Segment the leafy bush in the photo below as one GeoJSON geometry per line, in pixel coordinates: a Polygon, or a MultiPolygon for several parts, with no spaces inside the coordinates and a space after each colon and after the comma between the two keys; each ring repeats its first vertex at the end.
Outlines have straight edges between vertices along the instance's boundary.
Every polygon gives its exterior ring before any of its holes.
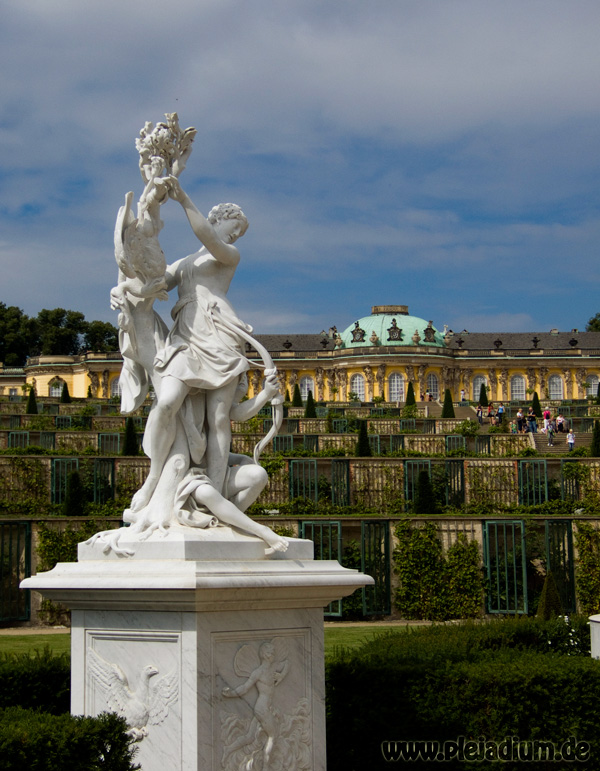
{"type": "Polygon", "coordinates": [[[124,719],[114,714],[105,713],[97,717],[78,717],[68,714],[56,715],[14,707],[0,710],[0,770],[57,771],[130,771],[141,768],[132,761],[137,748],[126,734],[127,726],[124,719]]]}
{"type": "Polygon", "coordinates": [[[69,711],[70,697],[70,663],[68,655],[54,656],[47,647],[42,651],[37,651],[32,654],[0,654],[0,708],[18,706],[27,709],[40,709],[53,714],[60,714],[69,711]]]}

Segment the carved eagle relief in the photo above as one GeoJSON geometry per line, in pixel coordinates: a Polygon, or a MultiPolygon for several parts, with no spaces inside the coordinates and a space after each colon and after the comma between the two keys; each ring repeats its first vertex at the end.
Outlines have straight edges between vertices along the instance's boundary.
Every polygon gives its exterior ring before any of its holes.
{"type": "Polygon", "coordinates": [[[90,647],[87,652],[88,669],[94,681],[103,693],[109,710],[116,712],[124,717],[130,727],[127,733],[133,737],[135,741],[141,741],[148,733],[148,726],[161,724],[167,717],[170,705],[178,699],[179,691],[177,671],[173,670],[169,674],[153,680],[159,673],[158,669],[151,665],[144,666],[141,671],[135,689],[130,686],[126,675],[119,666],[106,660],[90,647]]]}

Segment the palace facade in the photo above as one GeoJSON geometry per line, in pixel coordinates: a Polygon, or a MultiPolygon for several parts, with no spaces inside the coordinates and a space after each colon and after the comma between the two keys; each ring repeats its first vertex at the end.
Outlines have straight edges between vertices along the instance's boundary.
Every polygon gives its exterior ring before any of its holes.
{"type": "MultiPolygon", "coordinates": [[[[556,400],[584,399],[597,393],[600,376],[600,332],[550,330],[536,333],[471,333],[436,329],[430,321],[411,315],[406,305],[373,306],[370,315],[359,318],[340,333],[335,326],[318,334],[286,334],[256,335],[256,339],[268,350],[278,369],[282,392],[292,394],[297,383],[304,400],[310,390],[317,401],[346,402],[351,400],[397,402],[405,401],[408,383],[412,382],[417,400],[429,394],[434,399],[442,398],[447,387],[457,402],[461,396],[476,403],[483,383],[491,401],[524,401],[532,398],[534,391],[542,398],[556,400]]],[[[89,352],[78,356],[42,356],[29,359],[23,371],[0,372],[0,395],[15,394],[20,385],[34,386],[39,396],[60,396],[65,381],[73,398],[91,396],[106,399],[118,397],[122,357],[118,352],[109,354],[89,352]]],[[[263,375],[259,353],[246,344],[246,355],[250,361],[249,396],[259,390],[263,375]]]]}

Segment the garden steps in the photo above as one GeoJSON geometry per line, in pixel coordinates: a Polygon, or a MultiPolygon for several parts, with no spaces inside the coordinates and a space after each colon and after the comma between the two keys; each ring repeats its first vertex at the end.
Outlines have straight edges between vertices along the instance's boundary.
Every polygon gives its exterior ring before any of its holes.
{"type": "MultiPolygon", "coordinates": [[[[548,442],[546,434],[539,432],[533,435],[536,450],[541,453],[559,455],[568,453],[568,448],[566,442],[566,433],[556,433],[554,437],[554,442],[553,446],[548,446],[548,442]]],[[[592,433],[576,433],[575,448],[582,447],[589,448],[592,440],[592,433]]]]}

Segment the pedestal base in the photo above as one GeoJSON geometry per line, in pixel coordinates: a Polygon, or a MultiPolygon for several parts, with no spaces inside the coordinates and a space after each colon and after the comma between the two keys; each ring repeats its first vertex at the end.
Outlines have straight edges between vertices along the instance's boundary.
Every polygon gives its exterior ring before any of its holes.
{"type": "Polygon", "coordinates": [[[314,771],[325,769],[325,729],[323,639],[323,606],[373,580],[334,562],[312,560],[312,543],[293,539],[287,556],[267,560],[261,547],[256,559],[248,558],[248,544],[241,544],[238,560],[235,543],[229,543],[229,559],[209,560],[199,544],[182,546],[172,546],[169,559],[148,559],[141,544],[135,559],[106,559],[82,546],[79,563],[59,564],[51,571],[28,579],[22,584],[72,608],[72,713],[93,715],[108,710],[124,714],[139,745],[137,760],[145,771],[283,770],[314,771]]]}

